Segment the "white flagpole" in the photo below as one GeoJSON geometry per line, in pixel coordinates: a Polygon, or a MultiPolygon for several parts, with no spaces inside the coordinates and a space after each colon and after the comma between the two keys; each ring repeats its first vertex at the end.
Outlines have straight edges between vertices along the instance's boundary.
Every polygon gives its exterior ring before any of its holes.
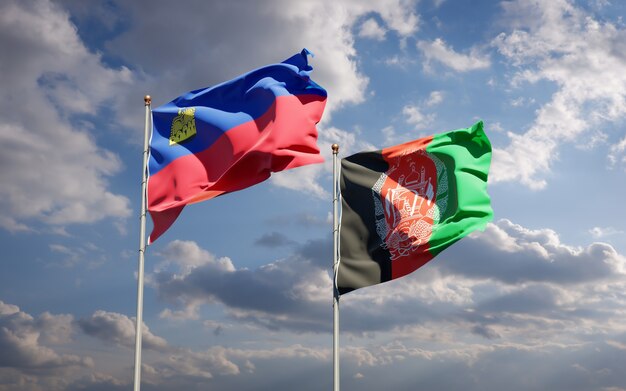
{"type": "Polygon", "coordinates": [[[140,243],[139,248],[138,271],[137,300],[136,332],[135,345],[134,380],[134,391],[140,391],[141,373],[141,358],[142,336],[142,328],[144,277],[144,258],[146,246],[145,242],[146,220],[146,198],[147,176],[147,166],[149,150],[150,117],[151,109],[151,97],[147,94],[144,98],[145,106],[145,119],[144,138],[143,161],[143,170],[141,196],[140,233],[140,243]]]}
{"type": "Polygon", "coordinates": [[[337,156],[339,148],[338,143],[331,146],[333,153],[333,377],[334,391],[340,391],[339,350],[339,294],[337,286],[338,260],[338,245],[339,237],[338,214],[338,201],[339,189],[337,177],[337,156]]]}

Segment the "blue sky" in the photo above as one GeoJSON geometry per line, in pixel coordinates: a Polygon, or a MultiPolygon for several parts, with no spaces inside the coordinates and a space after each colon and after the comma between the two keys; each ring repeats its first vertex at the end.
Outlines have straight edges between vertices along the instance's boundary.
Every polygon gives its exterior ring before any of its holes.
{"type": "Polygon", "coordinates": [[[314,53],[312,77],[329,91],[328,105],[319,129],[319,144],[327,163],[281,172],[258,186],[186,208],[174,226],[147,250],[143,386],[147,390],[318,390],[332,387],[331,322],[331,143],[340,143],[340,157],[365,149],[377,149],[438,132],[466,127],[481,118],[495,150],[488,184],[496,217],[484,232],[471,235],[410,276],[347,294],[342,298],[341,341],[343,389],[530,390],[626,390],[623,362],[626,357],[626,212],[622,204],[626,188],[626,46],[625,5],[618,1],[454,1],[450,0],[316,1],[146,1],[10,0],[0,3],[0,197],[0,390],[128,390],[132,380],[144,95],[151,94],[156,107],[185,92],[218,83],[265,64],[279,62],[306,47],[314,53]]]}

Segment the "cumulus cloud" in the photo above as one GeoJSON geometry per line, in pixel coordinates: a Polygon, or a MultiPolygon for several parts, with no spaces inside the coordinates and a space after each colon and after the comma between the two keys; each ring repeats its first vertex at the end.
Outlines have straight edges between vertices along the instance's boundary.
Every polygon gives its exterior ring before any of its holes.
{"type": "MultiPolygon", "coordinates": [[[[456,244],[417,272],[398,280],[349,293],[342,301],[342,331],[362,335],[378,331],[407,330],[419,324],[439,325],[449,321],[455,328],[466,327],[479,336],[492,339],[505,334],[504,328],[513,333],[540,323],[547,329],[556,328],[583,316],[596,325],[609,315],[593,305],[610,293],[610,289],[597,290],[598,283],[617,288],[624,273],[625,258],[608,244],[593,243],[585,247],[577,247],[564,244],[552,229],[528,229],[504,219],[488,226],[484,233],[473,235],[456,244]]],[[[236,268],[231,262],[226,267],[216,264],[216,257],[192,242],[171,242],[163,253],[166,262],[175,267],[166,270],[158,267],[150,277],[162,297],[182,308],[195,308],[203,304],[220,303],[230,317],[241,322],[274,330],[283,329],[299,332],[328,332],[330,315],[326,307],[331,288],[328,257],[331,252],[331,240],[319,240],[297,246],[291,256],[253,270],[236,268]],[[181,259],[195,259],[197,252],[204,254],[205,262],[194,262],[196,266],[187,267],[172,260],[172,253],[181,259]]]]}
{"type": "Polygon", "coordinates": [[[176,240],[167,245],[164,249],[160,251],[158,255],[164,260],[155,266],[155,271],[159,272],[169,266],[174,265],[178,267],[182,273],[187,274],[193,270],[200,267],[206,267],[219,272],[227,272],[234,271],[235,267],[229,257],[224,257],[218,258],[206,250],[197,245],[197,242],[176,240]]]}
{"type": "MultiPolygon", "coordinates": [[[[619,309],[625,304],[623,276],[624,258],[608,245],[594,242],[583,248],[566,245],[551,229],[529,229],[502,219],[479,234],[474,234],[451,247],[417,272],[394,281],[358,290],[342,297],[342,333],[349,336],[342,352],[342,367],[355,378],[377,379],[384,368],[391,365],[402,374],[402,368],[456,368],[455,381],[464,382],[482,368],[505,368],[512,363],[531,366],[536,359],[547,360],[569,374],[570,365],[558,366],[561,359],[576,360],[579,370],[594,371],[593,360],[584,359],[576,352],[603,352],[596,354],[608,358],[622,351],[626,334],[619,309]],[[389,337],[372,339],[375,334],[389,337]],[[601,342],[609,335],[610,343],[601,342]]],[[[324,239],[295,246],[293,256],[253,269],[238,268],[228,257],[218,257],[193,242],[173,241],[158,254],[161,260],[150,274],[151,283],[161,297],[177,308],[219,304],[230,318],[229,334],[236,333],[241,325],[282,337],[309,332],[313,339],[330,332],[331,322],[329,263],[331,240],[324,239]]],[[[245,376],[271,364],[287,368],[298,365],[327,366],[331,356],[329,346],[290,344],[283,347],[242,347],[181,348],[150,334],[143,337],[149,352],[144,362],[145,382],[160,390],[182,384],[192,391],[208,384],[245,384],[245,376]]],[[[96,310],[92,316],[75,321],[82,332],[108,344],[131,348],[135,329],[131,318],[116,313],[96,310]]],[[[60,343],[70,338],[72,318],[45,314],[36,320],[20,312],[18,307],[0,302],[0,319],[22,319],[28,324],[49,328],[49,335],[38,340],[60,343]]],[[[115,378],[94,373],[72,385],[110,386],[115,390],[125,384],[115,378]]],[[[479,389],[491,389],[498,376],[483,376],[479,389]]],[[[206,321],[204,326],[215,331],[226,323],[206,321]]],[[[258,384],[276,384],[259,373],[258,384]]],[[[596,384],[608,384],[608,377],[600,376],[596,384]]],[[[430,384],[425,370],[423,384],[430,384]]],[[[547,373],[540,381],[550,382],[547,373]]]]}
{"type": "Polygon", "coordinates": [[[479,52],[477,49],[473,48],[466,54],[458,53],[447,45],[440,37],[431,42],[425,41],[419,41],[416,46],[423,54],[425,58],[424,67],[427,71],[432,71],[432,62],[437,62],[457,72],[465,72],[488,68],[491,64],[490,59],[485,55],[479,52]]]}
{"type": "Polygon", "coordinates": [[[460,388],[473,391],[507,388],[516,391],[529,390],[538,391],[548,389],[564,391],[568,390],[611,389],[611,384],[621,384],[619,373],[619,364],[613,361],[620,355],[619,349],[601,342],[585,345],[562,345],[549,343],[526,345],[510,343],[468,344],[456,343],[456,347],[433,349],[414,346],[407,341],[396,340],[388,343],[346,350],[347,359],[342,362],[342,373],[362,374],[368,381],[345,379],[342,384],[368,390],[383,389],[388,382],[388,373],[392,367],[394,372],[403,374],[394,378],[394,390],[430,389],[453,390],[460,388]],[[534,375],[529,379],[519,376],[519,365],[534,375]],[[520,380],[511,383],[511,378],[520,380]]]}
{"type": "MultiPolygon", "coordinates": [[[[157,389],[170,389],[182,386],[186,389],[195,390],[206,389],[208,380],[214,384],[222,384],[224,378],[255,372],[256,363],[265,361],[282,362],[286,360],[317,360],[326,361],[330,355],[327,348],[318,349],[297,344],[278,348],[255,348],[245,349],[214,346],[207,349],[179,347],[171,344],[159,337],[155,336],[144,326],[143,345],[146,349],[142,366],[142,381],[157,389]]],[[[79,320],[77,324],[84,333],[97,338],[105,343],[130,348],[134,342],[134,322],[129,318],[121,314],[102,311],[96,311],[91,317],[79,320]]],[[[98,389],[110,386],[114,389],[129,385],[115,377],[95,372],[90,375],[71,382],[69,389],[80,389],[84,387],[90,389],[98,389]]],[[[220,327],[224,325],[206,320],[205,327],[220,327]]]]}
{"type": "Polygon", "coordinates": [[[380,41],[385,40],[386,30],[380,26],[376,20],[371,17],[361,24],[361,25],[358,33],[359,37],[374,39],[380,41]]]}
{"type": "Polygon", "coordinates": [[[592,237],[596,239],[600,239],[611,236],[624,234],[624,231],[619,230],[613,227],[593,227],[593,228],[589,230],[589,232],[592,236],[592,237]]]}
{"type": "MultiPolygon", "coordinates": [[[[332,159],[325,158],[325,164],[310,165],[277,173],[272,175],[270,182],[276,186],[291,190],[321,199],[328,199],[330,193],[320,182],[321,177],[328,174],[329,170],[332,170],[332,159]]],[[[330,153],[325,152],[321,155],[326,155],[330,153]]]]}
{"type": "Polygon", "coordinates": [[[76,366],[88,366],[92,364],[89,359],[73,355],[61,355],[43,343],[61,343],[67,341],[72,332],[71,322],[73,318],[69,315],[54,315],[45,313],[37,319],[28,314],[23,312],[16,306],[0,302],[0,366],[24,369],[45,369],[62,368],[76,366]]]}
{"type": "MultiPolygon", "coordinates": [[[[495,279],[510,284],[530,282],[548,282],[565,285],[591,282],[596,280],[618,278],[623,275],[626,259],[611,246],[603,243],[593,243],[585,247],[574,247],[561,243],[557,233],[549,229],[532,230],[503,219],[494,224],[490,224],[482,235],[478,236],[475,240],[465,241],[463,248],[465,261],[446,264],[449,271],[469,277],[495,279]]],[[[456,246],[449,250],[450,255],[462,259],[456,246]]]]}
{"type": "MultiPolygon", "coordinates": [[[[573,4],[565,0],[546,2],[511,1],[503,3],[506,23],[512,27],[512,32],[502,33],[493,40],[493,45],[517,70],[511,81],[514,87],[523,83],[552,82],[557,88],[550,101],[538,109],[534,122],[524,134],[509,133],[510,144],[502,149],[495,149],[493,157],[494,162],[490,179],[494,181],[519,181],[532,189],[540,189],[548,185],[544,174],[550,172],[554,161],[558,158],[559,146],[565,143],[578,143],[582,135],[593,133],[600,124],[621,120],[626,114],[626,58],[623,54],[626,31],[623,27],[595,19],[573,4]]],[[[609,160],[614,164],[620,161],[623,150],[618,144],[610,150],[609,160]]]]}
{"type": "Polygon", "coordinates": [[[407,105],[403,107],[402,112],[405,117],[408,124],[413,125],[417,129],[422,129],[427,128],[433,123],[435,116],[434,114],[424,114],[419,106],[412,105],[407,105]]]}
{"type": "Polygon", "coordinates": [[[227,348],[219,346],[199,351],[188,349],[182,349],[157,362],[144,365],[144,375],[145,381],[157,389],[175,389],[182,387],[187,390],[203,390],[209,385],[222,389],[248,389],[255,388],[280,389],[291,383],[290,376],[275,376],[269,377],[264,373],[257,373],[257,367],[264,369],[278,365],[284,373],[297,373],[303,366],[308,367],[312,365],[316,368],[315,373],[298,375],[299,381],[307,383],[298,389],[313,390],[319,387],[319,382],[314,379],[325,371],[330,355],[330,350],[326,348],[313,348],[298,344],[294,344],[283,347],[273,348],[227,348]],[[253,385],[249,384],[250,374],[254,374],[253,385]],[[310,376],[311,383],[305,380],[310,376]]]}
{"type": "Polygon", "coordinates": [[[17,306],[0,301],[0,389],[23,390],[60,390],[65,388],[69,382],[64,376],[72,375],[82,370],[92,368],[95,362],[89,357],[84,357],[74,354],[65,354],[57,351],[59,346],[66,345],[70,342],[75,331],[73,325],[73,317],[69,315],[54,315],[46,312],[38,317],[34,317],[24,312],[17,306]]]}
{"type": "Polygon", "coordinates": [[[444,97],[445,95],[443,91],[431,91],[431,92],[427,101],[425,102],[426,106],[432,107],[437,105],[444,101],[444,97]]]}
{"type": "MultiPolygon", "coordinates": [[[[187,389],[199,389],[206,386],[206,381],[218,376],[240,375],[240,367],[248,367],[248,362],[240,351],[228,349],[218,346],[204,350],[200,349],[183,348],[171,345],[166,340],[151,333],[148,327],[144,323],[143,332],[143,345],[145,352],[142,367],[142,380],[160,389],[166,389],[183,385],[187,389]]],[[[134,345],[135,328],[134,320],[122,314],[98,310],[89,317],[78,320],[77,324],[85,334],[97,338],[107,344],[112,344],[132,349],[134,345]]],[[[118,386],[125,384],[114,377],[104,376],[95,373],[89,378],[74,382],[73,386],[77,387],[82,383],[90,384],[94,387],[99,384],[118,386]]],[[[248,353],[248,358],[259,357],[258,353],[248,353]]]]}
{"type": "Polygon", "coordinates": [[[4,53],[12,53],[0,59],[1,76],[0,112],[3,122],[0,126],[0,180],[4,184],[0,190],[1,227],[11,231],[27,231],[31,221],[39,221],[49,224],[90,223],[110,217],[125,219],[130,213],[128,198],[108,190],[107,178],[119,172],[122,167],[120,159],[114,153],[98,146],[91,135],[89,127],[71,120],[72,116],[91,114],[115,96],[117,89],[129,83],[132,73],[126,68],[112,69],[103,64],[100,55],[92,53],[85,47],[65,11],[47,0],[29,2],[9,1],[0,4],[0,47],[4,53]]]}
{"type": "MultiPolygon", "coordinates": [[[[336,110],[347,105],[357,104],[365,101],[369,78],[359,69],[358,54],[354,46],[356,25],[366,16],[377,14],[388,29],[406,38],[418,30],[419,18],[415,11],[415,0],[399,0],[338,2],[331,0],[311,2],[293,2],[273,0],[265,4],[262,12],[249,1],[237,1],[221,4],[218,12],[205,13],[205,1],[186,2],[184,13],[169,2],[119,2],[118,6],[134,22],[128,29],[108,43],[107,50],[131,64],[141,64],[141,76],[134,87],[151,92],[155,104],[162,104],[173,98],[179,93],[224,81],[249,70],[266,64],[281,61],[305,46],[316,55],[310,60],[314,70],[312,74],[313,79],[328,90],[329,98],[320,129],[320,146],[325,157],[331,156],[324,143],[334,133],[326,125],[336,110]],[[248,32],[240,29],[241,24],[255,30],[255,40],[250,40],[248,32]],[[163,19],[176,26],[174,35],[171,30],[162,28],[163,19]],[[190,37],[203,37],[188,44],[190,37]],[[224,44],[223,36],[228,36],[228,44],[224,44]],[[179,67],[180,61],[185,61],[186,67],[179,67]],[[281,9],[280,13],[268,10],[281,9]],[[152,76],[159,74],[158,81],[152,76]]],[[[320,183],[320,176],[329,172],[329,164],[304,167],[273,175],[271,183],[317,197],[328,197],[328,192],[320,183]]],[[[136,97],[126,94],[115,102],[118,111],[136,105],[136,97]]],[[[128,121],[131,117],[127,114],[122,121],[128,121]]],[[[136,124],[124,122],[129,128],[136,124]]],[[[342,140],[330,140],[329,145],[342,140]]]]}
{"type": "Polygon", "coordinates": [[[82,377],[74,381],[65,387],[65,391],[81,391],[85,390],[94,391],[120,391],[127,390],[133,386],[130,382],[123,381],[113,376],[98,372],[93,373],[82,377]]]}
{"type": "Polygon", "coordinates": [[[196,352],[188,349],[180,349],[179,351],[168,353],[167,360],[159,361],[148,366],[146,373],[146,380],[159,384],[174,384],[178,381],[187,382],[196,379],[210,379],[214,377],[214,373],[221,375],[236,375],[240,373],[239,367],[226,357],[226,353],[224,348],[219,347],[200,352],[196,352]]]}
{"type": "Polygon", "coordinates": [[[391,145],[409,141],[417,137],[415,130],[420,130],[429,129],[433,124],[437,115],[433,112],[433,108],[443,102],[444,94],[442,91],[431,91],[427,98],[421,100],[417,103],[406,104],[402,109],[402,114],[406,123],[412,126],[412,130],[407,132],[397,132],[393,126],[388,126],[381,131],[385,137],[385,145],[391,145]]]}
{"type": "Polygon", "coordinates": [[[296,256],[289,260],[277,261],[254,270],[233,268],[231,264],[219,263],[216,257],[205,250],[199,248],[195,242],[174,241],[167,245],[161,255],[169,268],[157,267],[149,277],[161,296],[167,300],[185,307],[198,305],[198,302],[211,303],[217,302],[223,304],[233,318],[272,329],[285,327],[297,330],[318,331],[328,328],[328,323],[323,323],[329,314],[324,309],[325,299],[319,292],[332,292],[330,279],[326,271],[319,269],[311,258],[296,256]],[[179,260],[190,258],[195,259],[194,254],[202,253],[202,261],[191,264],[179,260]]]}
{"type": "Polygon", "coordinates": [[[204,11],[204,1],[194,1],[186,4],[187,13],[172,12],[173,6],[166,2],[159,3],[149,2],[151,6],[146,8],[147,2],[118,3],[136,22],[132,28],[111,42],[110,49],[132,63],[142,64],[147,74],[166,73],[166,79],[158,82],[166,84],[161,87],[154,84],[156,96],[163,96],[163,103],[170,97],[172,91],[184,91],[226,80],[251,68],[281,60],[293,52],[301,50],[301,45],[305,45],[317,56],[313,59],[315,80],[327,88],[332,99],[329,103],[329,112],[342,105],[363,101],[368,79],[358,70],[352,28],[365,15],[377,13],[389,28],[402,36],[407,36],[417,31],[419,20],[412,6],[415,2],[398,0],[348,2],[339,3],[329,0],[308,3],[273,0],[263,8],[269,12],[261,12],[245,0],[220,5],[219,11],[208,15],[204,11]],[[238,28],[238,23],[256,27],[256,40],[250,40],[248,33],[238,28]],[[161,28],[161,20],[167,20],[178,27],[177,36],[161,28]],[[181,44],[181,37],[203,36],[203,40],[195,40],[193,45],[181,44]],[[178,63],[183,58],[188,65],[184,74],[180,74],[178,63]],[[230,43],[226,46],[221,38],[226,34],[230,43]],[[149,43],[143,39],[148,35],[154,38],[149,43]],[[280,7],[281,13],[268,11],[280,7]],[[170,48],[166,54],[161,51],[163,47],[170,48]]]}
{"type": "MultiPolygon", "coordinates": [[[[81,39],[73,22],[87,27],[94,17],[80,2],[69,1],[62,4],[74,12],[72,17],[59,5],[48,0],[39,0],[32,2],[4,1],[0,9],[1,49],[12,55],[1,58],[2,78],[0,139],[2,162],[0,198],[1,226],[13,232],[31,231],[31,221],[57,225],[94,222],[107,218],[124,219],[130,215],[129,199],[109,189],[108,179],[122,171],[122,162],[116,154],[99,146],[93,136],[94,117],[106,106],[117,126],[136,129],[136,117],[141,118],[141,91],[152,93],[155,104],[164,103],[179,93],[223,81],[256,67],[281,60],[300,50],[304,44],[314,52],[314,79],[328,88],[330,97],[326,115],[328,121],[334,110],[344,105],[364,101],[368,78],[359,70],[352,27],[365,15],[377,13],[389,29],[405,37],[417,31],[419,19],[412,6],[413,1],[395,0],[339,3],[328,1],[307,3],[275,1],[263,9],[281,8],[281,13],[261,12],[243,2],[224,3],[216,13],[194,12],[205,7],[202,1],[187,3],[184,13],[174,12],[170,3],[118,2],[96,7],[97,24],[110,31],[124,23],[119,15],[133,22],[102,46],[102,50],[128,64],[139,64],[135,70],[105,65],[101,54],[92,52],[81,39]],[[257,39],[253,40],[236,26],[242,23],[257,29],[257,39]],[[161,26],[163,19],[176,26],[176,35],[161,26]],[[195,40],[193,45],[184,44],[186,37],[204,37],[195,40]],[[220,38],[229,35],[229,44],[225,46],[220,38]],[[179,66],[181,60],[188,64],[184,69],[179,66]]],[[[277,179],[276,184],[320,195],[325,193],[318,183],[319,170],[300,171],[300,182],[286,177],[277,179]]],[[[138,140],[140,135],[131,133],[130,140],[138,140]]]]}
{"type": "MultiPolygon", "coordinates": [[[[82,331],[86,334],[100,339],[106,342],[111,342],[124,347],[134,348],[135,344],[135,320],[128,317],[122,314],[98,310],[88,318],[79,319],[77,322],[82,331]]],[[[153,334],[144,323],[142,330],[142,347],[155,350],[163,350],[167,348],[167,343],[164,339],[153,334]]]]}

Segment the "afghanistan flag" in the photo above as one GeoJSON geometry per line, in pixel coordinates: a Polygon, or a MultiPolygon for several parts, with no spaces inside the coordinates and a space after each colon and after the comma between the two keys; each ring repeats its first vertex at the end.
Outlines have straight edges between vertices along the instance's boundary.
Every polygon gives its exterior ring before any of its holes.
{"type": "Polygon", "coordinates": [[[309,78],[312,67],[308,66],[307,49],[278,64],[268,65],[216,86],[189,92],[152,111],[153,127],[150,141],[149,176],[147,188],[148,208],[155,226],[147,242],[152,243],[171,226],[186,205],[210,199],[226,193],[243,189],[266,180],[270,173],[324,161],[318,150],[316,124],[320,121],[326,102],[326,91],[309,78]]]}
{"type": "Polygon", "coordinates": [[[337,287],[341,293],[384,282],[406,275],[422,266],[446,248],[476,229],[483,229],[493,216],[487,189],[487,180],[491,157],[491,146],[480,121],[471,127],[420,139],[378,151],[358,153],[341,160],[341,180],[342,210],[340,236],[340,257],[337,279],[337,287]]]}

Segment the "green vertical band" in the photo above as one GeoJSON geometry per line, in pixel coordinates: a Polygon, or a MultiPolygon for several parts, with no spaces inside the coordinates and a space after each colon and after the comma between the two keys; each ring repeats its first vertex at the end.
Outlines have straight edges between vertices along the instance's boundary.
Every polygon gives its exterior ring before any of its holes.
{"type": "MultiPolygon", "coordinates": [[[[438,224],[433,227],[432,235],[429,242],[430,252],[435,256],[452,244],[476,229],[484,229],[487,223],[492,220],[493,214],[487,189],[487,181],[492,152],[491,145],[483,129],[483,122],[481,121],[468,128],[456,130],[434,136],[432,141],[425,150],[441,160],[446,168],[447,182],[447,189],[442,189],[443,193],[447,192],[447,205],[441,212],[438,224]]],[[[438,186],[437,200],[441,198],[446,194],[440,194],[438,186]]]]}

